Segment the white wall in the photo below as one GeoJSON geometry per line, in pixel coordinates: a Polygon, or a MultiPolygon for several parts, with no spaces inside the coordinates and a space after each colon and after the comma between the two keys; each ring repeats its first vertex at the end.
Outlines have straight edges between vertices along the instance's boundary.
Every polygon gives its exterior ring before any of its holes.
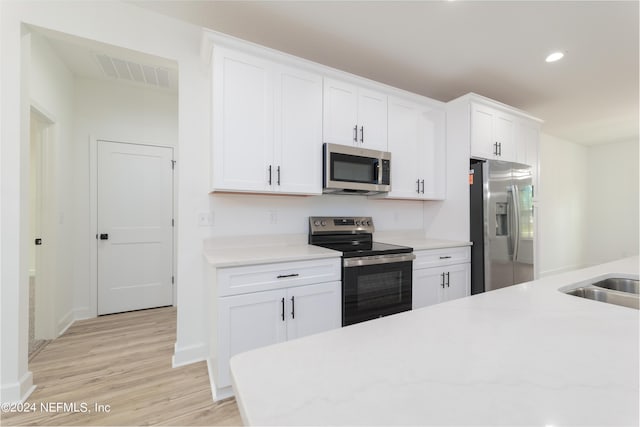
{"type": "Polygon", "coordinates": [[[638,254],[639,234],[639,142],[631,141],[593,146],[588,149],[587,163],[588,171],[587,183],[588,189],[587,220],[587,248],[586,261],[590,266],[638,254]]]}
{"type": "Polygon", "coordinates": [[[75,82],[74,139],[74,184],[72,189],[74,200],[75,224],[74,235],[74,279],[75,287],[74,308],[77,319],[96,316],[95,293],[91,293],[91,286],[96,286],[90,275],[90,249],[95,243],[95,231],[91,230],[90,217],[89,159],[90,153],[90,138],[103,139],[124,142],[131,142],[178,147],[178,94],[124,83],[77,78],[75,82]]]}
{"type": "MultiPolygon", "coordinates": [[[[73,321],[73,292],[72,269],[74,261],[72,255],[73,209],[70,188],[73,181],[72,170],[73,92],[73,76],[52,50],[45,38],[33,33],[31,45],[31,58],[29,78],[29,90],[32,103],[54,122],[49,128],[43,146],[43,202],[42,231],[43,245],[40,250],[46,254],[42,277],[38,284],[46,287],[38,286],[36,293],[36,303],[51,305],[47,310],[37,310],[36,314],[46,314],[47,319],[38,318],[36,322],[43,326],[35,329],[42,332],[44,338],[55,338],[73,321]]],[[[32,245],[32,240],[26,243],[32,245]]]]}
{"type": "Polygon", "coordinates": [[[26,79],[21,62],[23,47],[29,52],[27,43],[22,43],[23,23],[30,24],[176,61],[179,69],[178,121],[179,161],[189,167],[178,168],[178,266],[177,270],[178,318],[175,362],[180,363],[203,359],[206,354],[202,267],[202,240],[208,233],[196,225],[196,212],[208,209],[209,109],[207,72],[200,59],[200,28],[149,12],[128,4],[102,1],[18,2],[0,1],[1,77],[0,119],[2,132],[1,161],[2,204],[1,221],[2,311],[1,362],[2,402],[23,399],[31,390],[31,375],[27,368],[28,312],[28,214],[28,180],[29,142],[28,106],[21,101],[29,96],[21,93],[21,85],[26,79]]]}
{"type": "MultiPolygon", "coordinates": [[[[423,228],[423,201],[394,201],[370,199],[364,196],[338,195],[327,195],[308,197],[212,193],[209,197],[210,209],[213,214],[214,226],[209,228],[212,236],[248,235],[263,234],[308,234],[308,216],[373,216],[376,229],[380,231],[401,229],[412,230],[423,228]]],[[[187,219],[196,222],[197,217],[187,219]]]]}
{"type": "Polygon", "coordinates": [[[539,241],[539,271],[541,276],[579,268],[586,265],[586,250],[588,243],[587,215],[589,190],[587,184],[589,170],[587,165],[588,155],[587,147],[542,133],[540,139],[540,182],[538,231],[539,241]]]}

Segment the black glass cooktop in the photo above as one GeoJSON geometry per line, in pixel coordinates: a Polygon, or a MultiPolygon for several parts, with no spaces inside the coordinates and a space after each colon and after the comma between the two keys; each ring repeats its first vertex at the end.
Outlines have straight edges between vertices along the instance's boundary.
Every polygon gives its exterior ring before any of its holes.
{"type": "Polygon", "coordinates": [[[383,255],[405,253],[410,253],[414,250],[410,247],[402,246],[370,241],[366,242],[354,241],[345,241],[341,242],[331,242],[313,243],[315,245],[338,251],[343,252],[343,257],[346,258],[366,256],[383,255]]]}

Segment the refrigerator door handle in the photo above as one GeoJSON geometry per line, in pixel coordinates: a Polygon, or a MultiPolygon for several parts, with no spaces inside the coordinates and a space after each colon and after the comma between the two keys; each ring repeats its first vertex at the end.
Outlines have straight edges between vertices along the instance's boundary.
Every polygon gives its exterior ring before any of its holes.
{"type": "Polygon", "coordinates": [[[514,216],[513,224],[515,225],[514,236],[514,243],[513,262],[517,261],[520,243],[520,214],[519,195],[519,191],[518,186],[514,184],[511,191],[512,197],[514,216]]]}

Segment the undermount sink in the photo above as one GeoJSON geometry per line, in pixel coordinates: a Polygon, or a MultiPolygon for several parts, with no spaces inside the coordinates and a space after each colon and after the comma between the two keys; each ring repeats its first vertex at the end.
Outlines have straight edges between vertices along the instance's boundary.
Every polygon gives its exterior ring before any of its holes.
{"type": "Polygon", "coordinates": [[[592,284],[597,287],[629,293],[640,294],[640,281],[638,280],[623,278],[609,278],[592,284]]]}
{"type": "Polygon", "coordinates": [[[594,283],[590,285],[564,291],[566,294],[617,305],[631,308],[640,309],[640,301],[639,282],[638,280],[622,278],[609,278],[594,283]]]}

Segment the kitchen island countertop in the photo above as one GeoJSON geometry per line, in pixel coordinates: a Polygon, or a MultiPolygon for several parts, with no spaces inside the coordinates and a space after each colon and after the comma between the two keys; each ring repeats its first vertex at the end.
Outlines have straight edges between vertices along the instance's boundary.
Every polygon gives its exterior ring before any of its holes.
{"type": "Polygon", "coordinates": [[[244,422],[251,425],[639,425],[639,311],[564,294],[557,289],[568,286],[575,287],[601,277],[638,277],[638,256],[554,276],[379,319],[239,354],[230,359],[236,397],[244,422]]]}

